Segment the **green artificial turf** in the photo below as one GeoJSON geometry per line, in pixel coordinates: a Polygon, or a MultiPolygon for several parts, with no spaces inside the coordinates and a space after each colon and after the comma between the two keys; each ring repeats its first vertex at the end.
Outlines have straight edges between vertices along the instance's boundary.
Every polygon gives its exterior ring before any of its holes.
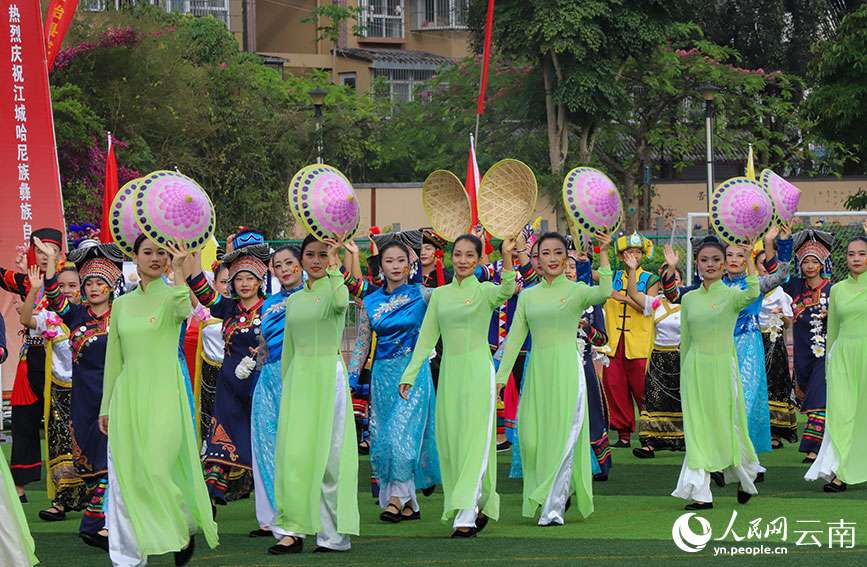
{"type": "MultiPolygon", "coordinates": [[[[750,522],[759,519],[763,531],[768,521],[783,516],[788,522],[787,543],[778,536],[741,541],[738,545],[786,546],[788,553],[783,556],[737,557],[714,557],[713,546],[735,545],[730,535],[725,542],[712,541],[699,553],[684,553],[671,542],[672,522],[683,513],[684,501],[669,496],[676,483],[684,453],[660,452],[654,460],[637,460],[628,449],[613,449],[614,466],[608,482],[594,482],[596,512],[581,522],[571,510],[564,528],[538,528],[533,521],[521,517],[520,481],[508,479],[509,454],[499,456],[499,488],[502,498],[500,522],[491,522],[483,534],[473,540],[450,540],[450,527],[440,522],[442,495],[438,492],[429,498],[420,497],[422,520],[394,525],[379,523],[378,512],[367,483],[368,461],[362,457],[359,494],[362,536],[354,537],[350,554],[310,554],[314,546],[312,539],[302,555],[272,557],[265,553],[273,540],[246,536],[256,526],[252,500],[239,501],[218,509],[221,545],[213,550],[205,550],[203,539],[191,565],[233,566],[284,565],[489,565],[500,567],[511,565],[653,565],[699,563],[750,565],[786,562],[790,564],[867,565],[867,486],[853,486],[844,494],[824,495],[821,483],[806,483],[802,477],[806,470],[794,445],[761,457],[768,470],[766,482],[758,485],[760,494],[745,505],[737,505],[734,486],[713,489],[716,509],[699,514],[710,521],[714,539],[723,534],[734,510],[738,512],[733,531],[745,538],[750,522]],[[827,523],[842,520],[855,523],[857,547],[853,549],[828,548],[827,523]],[[821,529],[822,548],[794,545],[799,530],[821,529]],[[819,521],[815,529],[796,521],[819,521]]],[[[47,505],[45,491],[33,486],[28,491],[30,503],[24,506],[42,565],[72,567],[109,565],[106,555],[83,544],[76,537],[80,513],[73,513],[65,522],[47,523],[38,519],[37,512],[47,505]]],[[[173,565],[172,556],[152,558],[150,565],[173,565]]]]}

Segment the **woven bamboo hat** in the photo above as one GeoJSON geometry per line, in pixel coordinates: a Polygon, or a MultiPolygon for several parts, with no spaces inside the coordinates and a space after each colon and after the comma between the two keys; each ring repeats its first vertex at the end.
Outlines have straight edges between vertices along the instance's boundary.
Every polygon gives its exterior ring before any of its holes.
{"type": "Polygon", "coordinates": [[[504,159],[493,165],[485,174],[481,182],[477,196],[478,204],[479,220],[489,233],[500,239],[512,238],[518,235],[534,214],[538,193],[537,181],[530,167],[520,161],[513,159],[504,159]]]}
{"type": "Polygon", "coordinates": [[[425,213],[433,229],[441,236],[451,243],[471,228],[472,218],[470,203],[468,196],[461,181],[451,172],[444,170],[436,170],[429,175],[423,184],[422,195],[422,202],[425,213]]]}

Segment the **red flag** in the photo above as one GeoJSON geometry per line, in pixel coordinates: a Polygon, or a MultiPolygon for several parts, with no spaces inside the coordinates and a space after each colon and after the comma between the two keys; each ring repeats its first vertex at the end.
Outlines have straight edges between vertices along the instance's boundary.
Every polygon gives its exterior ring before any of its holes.
{"type": "Polygon", "coordinates": [[[47,68],[50,70],[58,53],[71,22],[78,4],[78,0],[51,0],[48,7],[44,27],[47,62],[47,68]]]}
{"type": "Polygon", "coordinates": [[[475,145],[473,136],[471,134],[470,139],[470,146],[467,170],[465,183],[465,187],[471,203],[471,228],[478,224],[478,213],[476,192],[480,184],[480,178],[479,171],[476,159],[475,145]]]}
{"type": "Polygon", "coordinates": [[[106,160],[105,173],[104,190],[102,206],[102,216],[100,228],[100,238],[103,243],[112,243],[113,239],[109,223],[109,216],[111,205],[118,191],[118,170],[111,133],[108,133],[108,148],[106,160]]]}
{"type": "Polygon", "coordinates": [[[488,80],[489,69],[489,65],[491,54],[492,32],[494,9],[495,0],[488,0],[486,19],[484,42],[483,60],[479,94],[477,102],[477,114],[480,115],[484,113],[485,97],[488,80]]]}

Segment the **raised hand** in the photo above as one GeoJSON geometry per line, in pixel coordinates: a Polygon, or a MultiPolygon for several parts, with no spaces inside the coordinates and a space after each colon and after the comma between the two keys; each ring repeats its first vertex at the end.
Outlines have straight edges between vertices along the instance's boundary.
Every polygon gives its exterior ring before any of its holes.
{"type": "Polygon", "coordinates": [[[638,268],[639,262],[634,256],[630,255],[624,255],[623,260],[624,264],[628,267],[630,271],[634,271],[638,268]]]}
{"type": "Polygon", "coordinates": [[[29,281],[32,288],[38,290],[42,289],[44,285],[44,278],[38,266],[31,266],[27,272],[29,281]]]}
{"type": "Polygon", "coordinates": [[[673,272],[676,269],[679,262],[679,253],[669,244],[664,245],[664,257],[669,270],[673,272]]]}
{"type": "Polygon", "coordinates": [[[55,247],[48,245],[44,243],[37,237],[33,237],[33,241],[35,246],[48,257],[50,263],[51,262],[56,261],[57,251],[55,247]]]}
{"type": "Polygon", "coordinates": [[[359,248],[357,244],[353,240],[349,239],[343,243],[343,248],[349,253],[353,255],[359,255],[359,248]]]}
{"type": "Polygon", "coordinates": [[[766,233],[764,237],[765,241],[774,241],[780,233],[780,227],[774,222],[766,233]]]}
{"type": "Polygon", "coordinates": [[[609,249],[612,239],[611,235],[607,233],[598,233],[596,236],[597,243],[600,249],[600,253],[608,254],[607,253],[609,249]]]}
{"type": "MultiPolygon", "coordinates": [[[[780,226],[780,238],[783,240],[787,240],[791,238],[792,234],[792,222],[783,222],[780,226]]],[[[867,221],[865,221],[865,232],[867,232],[867,221]]]]}

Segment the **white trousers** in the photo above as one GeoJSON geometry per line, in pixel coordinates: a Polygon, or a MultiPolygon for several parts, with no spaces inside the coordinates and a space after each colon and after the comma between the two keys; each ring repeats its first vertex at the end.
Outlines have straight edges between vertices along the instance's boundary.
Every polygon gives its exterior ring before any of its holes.
{"type": "MultiPolygon", "coordinates": [[[[676,488],[671,495],[683,499],[709,503],[713,501],[710,485],[710,472],[703,469],[690,469],[688,464],[689,440],[687,438],[687,455],[684,459],[676,488]]],[[[727,467],[723,472],[726,484],[736,480],[740,483],[742,491],[754,495],[758,493],[754,483],[757,474],[766,470],[757,460],[752,461],[749,449],[739,440],[743,439],[738,422],[738,412],[736,411],[733,425],[735,434],[739,441],[741,465],[727,467]]],[[[738,393],[739,378],[735,367],[732,372],[735,405],[741,403],[740,397],[738,393]]]]}
{"type": "Polygon", "coordinates": [[[484,450],[484,454],[476,492],[474,507],[459,510],[455,517],[453,524],[453,528],[471,528],[476,526],[476,520],[480,511],[479,506],[482,495],[482,490],[483,484],[487,470],[491,444],[495,425],[496,399],[497,399],[496,372],[492,363],[490,370],[490,376],[489,419],[487,420],[488,428],[484,450]]]}
{"type": "MultiPolygon", "coordinates": [[[[343,439],[346,416],[346,379],[342,361],[338,360],[336,376],[334,416],[332,430],[331,447],[321,487],[320,506],[320,528],[316,536],[317,546],[345,552],[351,548],[349,535],[337,533],[337,496],[339,465],[343,439]]],[[[288,536],[303,539],[307,535],[283,530],[274,525],[272,529],[274,537],[278,540],[288,536]]]]}
{"type": "Polygon", "coordinates": [[[578,364],[579,372],[576,408],[567,443],[559,470],[545,503],[542,508],[538,524],[545,525],[553,522],[563,524],[566,503],[572,492],[572,477],[574,462],[574,452],[580,432],[584,422],[584,416],[586,409],[586,384],[582,361],[579,354],[578,364]]]}

